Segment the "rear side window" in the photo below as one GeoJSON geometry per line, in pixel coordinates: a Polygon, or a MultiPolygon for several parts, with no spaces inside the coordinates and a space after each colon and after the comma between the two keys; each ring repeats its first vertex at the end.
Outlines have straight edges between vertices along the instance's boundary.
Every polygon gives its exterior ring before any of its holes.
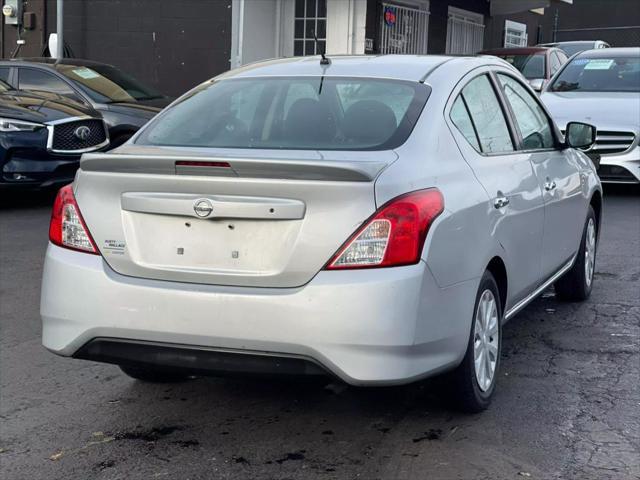
{"type": "Polygon", "coordinates": [[[475,148],[484,153],[496,153],[509,152],[514,150],[513,144],[504,114],[490,81],[487,75],[481,75],[470,82],[464,88],[459,96],[467,110],[467,114],[472,123],[477,140],[473,140],[468,127],[465,123],[463,113],[457,98],[454,104],[455,113],[453,107],[450,115],[453,122],[460,131],[475,148]]]}
{"type": "Polygon", "coordinates": [[[72,88],[63,81],[51,74],[34,69],[26,68],[21,68],[19,71],[19,89],[26,90],[49,92],[67,96],[73,96],[75,93],[72,88]]]}
{"type": "Polygon", "coordinates": [[[458,129],[465,137],[470,144],[477,150],[480,151],[479,141],[468,110],[462,95],[459,95],[453,105],[450,114],[451,119],[458,129]]]}
{"type": "Polygon", "coordinates": [[[546,149],[553,148],[555,145],[551,124],[545,112],[530,92],[514,79],[506,75],[498,74],[498,78],[513,112],[516,123],[522,136],[523,142],[522,148],[525,150],[546,149]]]}
{"type": "Polygon", "coordinates": [[[519,54],[515,55],[498,55],[519,70],[527,79],[532,79],[545,78],[545,54],[519,54]]]}
{"type": "Polygon", "coordinates": [[[5,81],[3,82],[8,83],[8,81],[10,70],[8,67],[0,67],[0,80],[5,81]]]}
{"type": "Polygon", "coordinates": [[[392,149],[402,144],[408,138],[428,98],[430,88],[420,83],[382,79],[333,77],[274,77],[261,78],[228,79],[206,84],[192,92],[178,103],[154,119],[138,138],[137,144],[226,148],[349,150],[375,150],[392,149]]]}
{"type": "Polygon", "coordinates": [[[556,52],[552,52],[550,55],[550,74],[553,75],[559,70],[562,64],[562,63],[559,57],[556,52]]]}

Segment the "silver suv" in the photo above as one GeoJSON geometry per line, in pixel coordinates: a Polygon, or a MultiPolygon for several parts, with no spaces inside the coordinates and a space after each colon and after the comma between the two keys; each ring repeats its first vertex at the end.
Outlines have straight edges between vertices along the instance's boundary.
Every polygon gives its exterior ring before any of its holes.
{"type": "Polygon", "coordinates": [[[143,380],[174,380],[189,374],[231,372],[332,375],[352,385],[389,385],[409,382],[448,371],[460,406],[473,412],[486,408],[495,389],[500,361],[502,325],[553,283],[560,299],[585,300],[591,292],[603,193],[590,158],[573,147],[590,146],[596,133],[589,124],[569,124],[566,144],[543,106],[519,74],[499,59],[426,56],[358,56],[332,58],[329,63],[313,57],[264,62],[229,72],[191,90],[114,153],[85,155],[74,184],[62,189],[53,209],[42,289],[43,344],[56,354],[119,364],[128,375],[143,380]]]}

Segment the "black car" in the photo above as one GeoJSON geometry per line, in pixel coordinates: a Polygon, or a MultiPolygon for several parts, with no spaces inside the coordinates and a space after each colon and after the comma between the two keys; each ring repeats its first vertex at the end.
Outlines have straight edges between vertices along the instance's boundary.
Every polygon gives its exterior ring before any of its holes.
{"type": "Polygon", "coordinates": [[[112,148],[119,146],[127,140],[144,124],[170,103],[172,99],[142,84],[132,77],[113,66],[97,62],[72,58],[59,60],[48,58],[26,58],[17,60],[0,61],[0,78],[21,90],[55,93],[92,107],[100,112],[109,129],[112,148]]]}
{"type": "Polygon", "coordinates": [[[0,190],[17,187],[43,188],[68,183],[73,180],[82,153],[94,151],[108,148],[109,140],[107,127],[97,111],[88,106],[77,103],[55,94],[37,94],[15,90],[8,84],[0,80],[0,190]]]}

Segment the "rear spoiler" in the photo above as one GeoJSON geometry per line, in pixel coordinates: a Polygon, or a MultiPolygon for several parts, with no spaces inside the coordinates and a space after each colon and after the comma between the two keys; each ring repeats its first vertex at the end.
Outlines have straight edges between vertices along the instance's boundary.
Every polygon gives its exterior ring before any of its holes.
{"type": "MultiPolygon", "coordinates": [[[[312,180],[358,182],[369,182],[374,180],[384,168],[397,158],[395,152],[385,152],[384,159],[376,161],[362,160],[351,161],[347,160],[313,160],[240,158],[164,155],[139,155],[100,153],[83,154],[80,165],[81,171],[92,172],[168,175],[212,176],[312,180]]],[[[375,152],[377,157],[383,152],[375,152]]]]}

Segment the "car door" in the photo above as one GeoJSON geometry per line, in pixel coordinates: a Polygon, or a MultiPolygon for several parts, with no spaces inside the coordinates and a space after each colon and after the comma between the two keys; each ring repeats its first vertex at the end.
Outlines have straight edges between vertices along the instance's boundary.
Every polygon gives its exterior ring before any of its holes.
{"type": "Polygon", "coordinates": [[[455,90],[448,117],[453,125],[454,136],[465,159],[486,191],[489,197],[487,212],[491,230],[502,251],[501,255],[505,261],[509,283],[507,308],[523,298],[540,282],[540,262],[544,216],[544,205],[539,185],[528,155],[516,151],[514,133],[505,114],[505,105],[497,94],[497,86],[494,79],[486,72],[476,75],[455,90]]]}
{"type": "Polygon", "coordinates": [[[518,78],[505,73],[498,73],[497,78],[506,99],[521,141],[521,151],[529,157],[542,191],[545,207],[545,221],[542,254],[542,274],[544,278],[552,275],[568,262],[576,252],[584,219],[582,215],[582,181],[579,167],[570,155],[566,155],[566,150],[561,149],[553,122],[538,100],[518,78]]]}

